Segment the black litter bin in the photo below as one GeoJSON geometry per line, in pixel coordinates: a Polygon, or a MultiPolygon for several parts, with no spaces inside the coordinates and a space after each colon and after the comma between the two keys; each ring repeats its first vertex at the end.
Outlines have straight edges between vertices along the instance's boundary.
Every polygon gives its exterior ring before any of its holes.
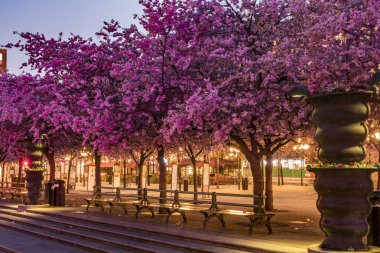
{"type": "Polygon", "coordinates": [[[45,201],[51,205],[49,206],[65,206],[65,181],[61,180],[51,180],[46,183],[45,188],[45,201]]]}
{"type": "Polygon", "coordinates": [[[380,246],[380,191],[373,191],[370,196],[370,200],[372,205],[372,210],[368,218],[368,222],[370,226],[370,231],[367,237],[367,243],[370,245],[376,246],[380,246]]]}
{"type": "Polygon", "coordinates": [[[139,183],[139,176],[135,176],[135,184],[138,185],[139,183]]]}
{"type": "Polygon", "coordinates": [[[197,178],[197,187],[200,187],[202,184],[202,179],[201,175],[198,175],[197,178]]]}
{"type": "Polygon", "coordinates": [[[184,182],[184,191],[188,191],[188,185],[189,183],[187,179],[185,179],[184,182]]]}
{"type": "Polygon", "coordinates": [[[45,183],[45,203],[49,203],[51,206],[52,204],[51,198],[52,199],[51,189],[52,185],[53,187],[54,181],[49,181],[45,183]]]}

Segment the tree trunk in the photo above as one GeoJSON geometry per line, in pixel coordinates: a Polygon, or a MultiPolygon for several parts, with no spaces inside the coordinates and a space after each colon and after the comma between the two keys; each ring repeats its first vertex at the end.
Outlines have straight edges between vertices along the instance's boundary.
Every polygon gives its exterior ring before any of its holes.
{"type": "MultiPolygon", "coordinates": [[[[22,170],[23,164],[22,165],[23,161],[23,160],[21,157],[19,160],[19,168],[18,173],[17,184],[17,188],[19,187],[21,180],[22,170]]],[[[30,163],[30,161],[28,162],[30,163]]],[[[28,165],[30,166],[30,164],[28,165]]]]}
{"type": "MultiPolygon", "coordinates": [[[[143,187],[142,183],[143,171],[143,166],[144,162],[142,161],[141,163],[141,157],[140,159],[140,163],[138,165],[138,175],[137,188],[141,189],[143,187]]],[[[138,196],[142,196],[143,195],[143,191],[142,190],[138,190],[137,192],[138,196]]]]}
{"type": "Polygon", "coordinates": [[[197,185],[198,187],[197,176],[198,178],[197,172],[196,161],[195,157],[190,157],[192,165],[193,170],[194,182],[194,203],[196,203],[198,199],[197,188],[198,188],[197,185]]]}
{"type": "MultiPolygon", "coordinates": [[[[163,147],[158,147],[157,152],[157,159],[159,166],[159,190],[163,190],[160,193],[160,197],[161,199],[158,201],[161,203],[165,203],[168,202],[164,199],[163,198],[166,198],[167,194],[166,193],[166,166],[164,158],[165,152],[165,151],[163,147]]],[[[160,207],[159,213],[165,213],[165,210],[162,210],[160,207]]]]}
{"type": "Polygon", "coordinates": [[[140,162],[142,163],[138,164],[138,188],[142,188],[143,187],[142,184],[142,180],[143,174],[142,176],[143,172],[143,162],[140,162]]]}
{"type": "Polygon", "coordinates": [[[219,157],[219,152],[217,152],[216,165],[216,181],[217,189],[219,189],[219,160],[220,162],[219,157]]]}
{"type": "Polygon", "coordinates": [[[49,167],[49,180],[54,180],[55,178],[56,171],[55,162],[55,153],[53,152],[50,153],[48,152],[47,151],[45,155],[48,161],[49,167]]]}
{"type": "MultiPolygon", "coordinates": [[[[97,150],[94,151],[95,165],[95,185],[96,187],[100,187],[101,185],[101,154],[99,154],[97,150]]],[[[100,193],[101,191],[101,189],[99,188],[97,188],[97,193],[100,193]]]]}
{"type": "MultiPolygon", "coordinates": [[[[377,175],[377,190],[380,190],[380,173],[378,170],[377,175]]],[[[380,163],[380,153],[378,153],[378,163],[380,163]]],[[[380,144],[379,147],[380,149],[380,144]]]]}
{"type": "MultiPolygon", "coordinates": [[[[263,195],[264,187],[263,176],[261,166],[261,157],[257,157],[257,156],[251,153],[252,154],[248,157],[246,157],[250,165],[254,181],[253,194],[256,195],[263,195]]],[[[257,199],[255,199],[255,204],[263,204],[257,199]]]]}
{"type": "Polygon", "coordinates": [[[280,166],[281,162],[281,158],[278,159],[277,170],[277,182],[279,187],[281,185],[280,181],[281,179],[280,166]]]}
{"type": "Polygon", "coordinates": [[[265,202],[265,210],[269,211],[273,211],[274,210],[273,203],[273,189],[272,184],[273,184],[272,180],[273,162],[273,156],[274,155],[270,154],[266,156],[267,160],[267,162],[265,170],[266,177],[265,178],[265,193],[266,197],[265,202]]]}
{"type": "Polygon", "coordinates": [[[70,158],[69,163],[68,172],[67,181],[67,185],[66,192],[68,195],[69,191],[70,181],[70,177],[72,165],[72,158],[70,158]]]}
{"type": "Polygon", "coordinates": [[[2,182],[1,186],[4,187],[4,183],[5,173],[5,162],[3,162],[2,165],[2,175],[1,182],[2,182]]]}
{"type": "Polygon", "coordinates": [[[127,162],[124,158],[123,163],[123,188],[126,188],[126,164],[127,162]]]}

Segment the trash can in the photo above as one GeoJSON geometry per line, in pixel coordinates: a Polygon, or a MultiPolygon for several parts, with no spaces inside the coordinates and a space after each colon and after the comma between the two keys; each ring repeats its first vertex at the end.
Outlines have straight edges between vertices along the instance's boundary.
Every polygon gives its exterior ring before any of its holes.
{"type": "Polygon", "coordinates": [[[135,184],[138,185],[139,183],[139,176],[135,176],[135,184]]]}
{"type": "Polygon", "coordinates": [[[369,233],[367,237],[367,243],[370,245],[376,246],[380,247],[380,191],[373,191],[370,195],[370,199],[372,206],[372,210],[368,218],[368,222],[370,227],[370,229],[369,233]]]}
{"type": "Polygon", "coordinates": [[[201,175],[198,175],[197,178],[197,187],[201,187],[202,185],[202,179],[201,175]]]}
{"type": "Polygon", "coordinates": [[[242,190],[248,190],[248,178],[243,178],[242,181],[242,190]]]}
{"type": "Polygon", "coordinates": [[[51,187],[53,186],[54,182],[52,179],[51,181],[47,181],[45,184],[45,203],[47,203],[51,205],[52,205],[52,198],[51,187]]]}
{"type": "Polygon", "coordinates": [[[184,191],[188,191],[188,185],[189,183],[187,179],[185,179],[184,182],[184,191]]]}
{"type": "Polygon", "coordinates": [[[50,180],[52,181],[48,181],[45,185],[45,201],[51,205],[49,206],[65,206],[65,181],[61,180],[50,180]]]}

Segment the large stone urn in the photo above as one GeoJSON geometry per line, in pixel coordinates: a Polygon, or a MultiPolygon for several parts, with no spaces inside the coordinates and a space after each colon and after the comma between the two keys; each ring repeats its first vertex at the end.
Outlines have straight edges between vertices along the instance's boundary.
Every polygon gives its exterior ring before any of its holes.
{"type": "Polygon", "coordinates": [[[372,93],[368,92],[363,92],[359,93],[339,93],[309,97],[308,101],[314,108],[312,115],[312,120],[316,127],[315,139],[319,145],[318,158],[324,163],[340,163],[347,164],[362,161],[365,157],[365,150],[363,144],[366,139],[368,133],[368,129],[365,123],[370,113],[370,108],[367,101],[371,98],[372,93]]]}
{"type": "Polygon", "coordinates": [[[41,194],[43,175],[44,170],[42,166],[42,146],[41,141],[33,142],[32,139],[26,139],[26,146],[27,156],[29,163],[29,168],[26,169],[26,187],[28,191],[28,197],[29,201],[28,204],[35,205],[37,204],[41,194]]]}
{"type": "Polygon", "coordinates": [[[313,96],[306,99],[314,108],[312,116],[312,120],[316,127],[315,138],[319,146],[318,157],[324,164],[319,167],[308,168],[310,172],[314,172],[316,176],[314,186],[318,194],[317,207],[321,214],[320,226],[325,235],[324,240],[319,248],[323,250],[355,251],[362,250],[368,250],[367,244],[363,243],[363,238],[370,232],[367,218],[371,210],[371,206],[368,197],[372,190],[371,173],[377,170],[373,168],[364,168],[355,164],[365,158],[366,152],[363,145],[368,133],[368,129],[365,122],[369,115],[370,111],[368,102],[373,94],[369,92],[359,92],[355,93],[341,93],[313,96]]]}

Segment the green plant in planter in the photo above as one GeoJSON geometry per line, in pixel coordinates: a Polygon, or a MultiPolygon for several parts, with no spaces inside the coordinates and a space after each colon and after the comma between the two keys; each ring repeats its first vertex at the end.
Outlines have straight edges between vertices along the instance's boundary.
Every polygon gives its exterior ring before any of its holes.
{"type": "Polygon", "coordinates": [[[375,166],[371,164],[363,163],[359,163],[353,162],[355,163],[346,164],[338,163],[320,164],[314,164],[307,166],[307,169],[327,168],[343,168],[341,169],[350,168],[376,168],[379,166],[375,166]]]}

